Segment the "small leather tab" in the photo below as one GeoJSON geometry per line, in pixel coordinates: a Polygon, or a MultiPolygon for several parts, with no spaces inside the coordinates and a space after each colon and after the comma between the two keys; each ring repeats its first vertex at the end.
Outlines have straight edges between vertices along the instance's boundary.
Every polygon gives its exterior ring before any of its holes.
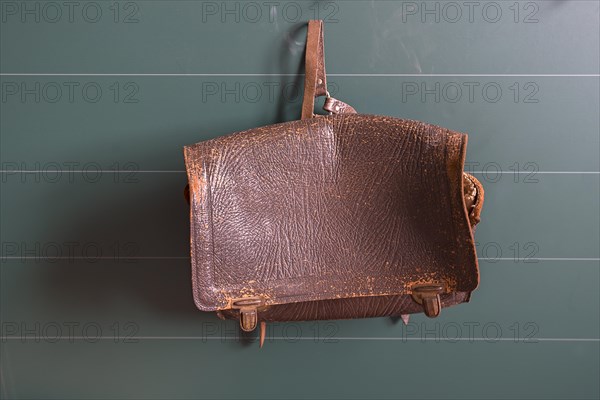
{"type": "Polygon", "coordinates": [[[261,349],[263,347],[266,335],[266,323],[265,321],[261,321],[260,324],[260,334],[259,336],[260,340],[259,344],[261,349]]]}
{"type": "Polygon", "coordinates": [[[353,114],[357,113],[355,109],[351,106],[343,102],[332,97],[327,97],[324,104],[323,109],[333,114],[353,114]]]}
{"type": "Polygon", "coordinates": [[[440,313],[441,309],[441,301],[439,295],[432,296],[423,298],[423,307],[425,315],[431,318],[437,317],[440,313]]]}

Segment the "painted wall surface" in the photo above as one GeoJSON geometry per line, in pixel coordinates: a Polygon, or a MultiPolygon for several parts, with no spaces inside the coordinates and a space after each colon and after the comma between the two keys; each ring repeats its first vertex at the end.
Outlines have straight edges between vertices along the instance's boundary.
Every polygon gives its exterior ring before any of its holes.
{"type": "Polygon", "coordinates": [[[372,399],[597,399],[600,395],[600,240],[599,1],[205,1],[193,0],[73,1],[0,1],[0,178],[1,395],[3,399],[372,399]],[[362,112],[421,120],[469,133],[468,168],[486,188],[486,206],[476,235],[482,280],[470,303],[445,310],[437,320],[415,315],[407,327],[386,319],[273,324],[262,351],[253,337],[240,337],[235,321],[224,322],[195,308],[191,294],[188,209],[181,192],[186,182],[181,146],[243,129],[300,118],[305,20],[325,19],[326,60],[332,94],[362,112]]]}

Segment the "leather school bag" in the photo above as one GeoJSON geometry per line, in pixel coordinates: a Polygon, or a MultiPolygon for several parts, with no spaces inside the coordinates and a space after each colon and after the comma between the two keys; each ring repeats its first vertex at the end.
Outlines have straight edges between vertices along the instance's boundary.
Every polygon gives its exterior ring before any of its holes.
{"type": "Polygon", "coordinates": [[[322,21],[309,21],[306,47],[304,95],[301,120],[264,126],[186,146],[184,152],[188,180],[191,224],[191,257],[194,301],[200,310],[216,312],[222,318],[239,319],[242,330],[251,331],[261,324],[261,346],[266,322],[401,316],[407,322],[408,314],[423,312],[430,317],[438,316],[442,308],[468,301],[480,278],[473,234],[483,205],[484,191],[477,179],[463,172],[468,135],[426,123],[387,116],[359,114],[350,105],[329,96],[325,75],[322,21]],[[327,96],[323,105],[328,115],[315,115],[314,102],[318,96],[327,96]]]}

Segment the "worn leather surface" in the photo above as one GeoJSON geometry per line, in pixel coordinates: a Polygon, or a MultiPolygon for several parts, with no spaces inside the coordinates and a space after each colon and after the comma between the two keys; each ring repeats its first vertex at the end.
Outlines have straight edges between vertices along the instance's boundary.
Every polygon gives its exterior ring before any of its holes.
{"type": "MultiPolygon", "coordinates": [[[[191,212],[191,249],[195,302],[201,310],[224,310],[230,308],[234,299],[245,297],[261,297],[267,306],[321,300],[346,299],[360,297],[408,295],[415,284],[442,283],[447,292],[471,292],[478,285],[478,269],[469,218],[463,195],[463,166],[467,140],[465,135],[425,123],[375,115],[343,114],[320,117],[257,128],[185,147],[185,156],[190,186],[191,212]]],[[[290,315],[331,315],[326,302],[321,312],[290,310],[290,315]]],[[[369,312],[380,313],[386,306],[373,311],[355,310],[356,316],[369,312]]],[[[391,300],[400,308],[409,303],[403,299],[391,300]]],[[[347,314],[348,305],[338,307],[342,319],[347,314]]],[[[355,301],[371,308],[372,300],[355,301]]],[[[392,315],[410,312],[409,308],[395,311],[392,315]]],[[[259,315],[267,319],[267,314],[269,307],[259,315]]]]}
{"type": "MultiPolygon", "coordinates": [[[[299,321],[365,318],[388,316],[397,317],[405,314],[422,313],[422,306],[413,301],[411,295],[401,295],[399,296],[374,296],[292,303],[268,307],[259,313],[261,321],[299,321]]],[[[442,306],[447,307],[469,301],[470,292],[453,292],[440,295],[442,306]]],[[[218,315],[222,318],[239,319],[239,310],[219,310],[218,315]]]]}

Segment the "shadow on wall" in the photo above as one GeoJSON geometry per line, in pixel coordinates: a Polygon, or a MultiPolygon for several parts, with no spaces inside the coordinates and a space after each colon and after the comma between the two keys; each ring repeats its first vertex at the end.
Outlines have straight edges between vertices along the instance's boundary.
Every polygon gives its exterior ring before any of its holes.
{"type": "MultiPolygon", "coordinates": [[[[91,184],[72,185],[66,189],[61,185],[51,185],[46,189],[50,199],[72,196],[74,209],[61,229],[82,243],[121,242],[121,246],[110,252],[108,259],[92,260],[55,260],[50,267],[43,269],[43,276],[38,278],[40,294],[45,301],[48,319],[68,321],[76,318],[87,321],[102,320],[127,320],[139,322],[141,336],[159,335],[169,331],[174,336],[188,336],[204,323],[220,322],[215,314],[198,311],[193,301],[189,252],[189,208],[183,197],[183,189],[186,183],[186,174],[146,173],[137,175],[140,183],[128,186],[91,184]],[[152,326],[158,325],[161,333],[152,332],[152,326]],[[150,319],[147,324],[151,329],[144,329],[144,319],[150,319]],[[183,324],[185,332],[177,332],[183,324]],[[48,191],[60,191],[64,193],[48,193],[48,191]],[[139,248],[127,246],[135,243],[139,248]]],[[[282,70],[288,70],[290,60],[289,53],[303,51],[306,32],[306,24],[297,24],[282,41],[282,45],[277,51],[277,63],[282,70]]],[[[132,159],[157,159],[174,155],[171,148],[157,154],[144,154],[140,157],[140,146],[125,142],[114,145],[131,147],[132,159]]],[[[301,113],[296,103],[293,111],[282,97],[277,105],[277,122],[283,122],[293,115],[301,113]]],[[[185,132],[163,132],[177,142],[188,143],[190,134],[189,129],[185,132]]],[[[242,345],[249,344],[254,340],[255,334],[240,333],[242,345]]],[[[296,87],[302,87],[303,74],[294,78],[296,87]]],[[[299,74],[303,72],[303,62],[298,67],[299,74]]]]}
{"type": "MultiPolygon", "coordinates": [[[[307,23],[301,23],[294,26],[284,37],[278,55],[278,60],[279,70],[284,71],[293,71],[291,64],[294,59],[290,54],[304,53],[307,30],[307,23]]],[[[301,114],[301,106],[302,92],[279,96],[277,107],[277,122],[282,122],[300,118],[301,114]],[[299,98],[301,103],[289,103],[288,97],[299,98]]],[[[296,75],[291,81],[289,77],[280,77],[280,87],[284,87],[303,88],[304,82],[304,66],[305,58],[302,56],[302,62],[296,68],[296,75]]],[[[268,61],[265,66],[265,70],[269,70],[273,66],[268,61]]]]}
{"type": "MultiPolygon", "coordinates": [[[[175,179],[140,174],[140,182],[121,196],[116,196],[114,192],[98,199],[94,204],[82,205],[83,210],[77,210],[72,221],[69,237],[75,237],[82,243],[97,243],[106,259],[97,259],[95,251],[84,255],[84,260],[72,259],[56,262],[44,271],[47,294],[53,303],[62,302],[64,307],[77,303],[79,307],[87,309],[92,318],[97,311],[103,314],[128,301],[143,302],[157,317],[172,316],[196,318],[200,316],[193,302],[189,259],[176,259],[172,257],[185,257],[190,253],[181,251],[189,242],[188,207],[182,195],[182,185],[185,181],[184,175],[175,179]]],[[[96,187],[93,192],[101,192],[104,188],[96,187]]],[[[85,252],[77,250],[75,258],[85,252]]],[[[90,198],[86,194],[83,199],[90,198]]],[[[82,190],[76,187],[74,191],[82,190]]]]}
{"type": "MultiPolygon", "coordinates": [[[[43,270],[42,295],[49,309],[48,319],[70,321],[76,316],[80,323],[102,321],[134,321],[140,329],[135,336],[208,336],[206,324],[219,326],[220,322],[215,313],[203,312],[197,309],[193,301],[190,260],[181,250],[174,254],[178,259],[173,259],[173,243],[182,243],[175,248],[189,247],[189,208],[183,196],[184,176],[180,179],[160,180],[161,184],[140,186],[139,191],[123,197],[111,196],[104,198],[92,207],[86,207],[86,218],[73,220],[73,231],[81,238],[106,237],[149,239],[155,242],[162,237],[169,242],[165,250],[157,249],[161,253],[169,252],[168,256],[161,254],[153,258],[152,247],[142,245],[139,255],[129,260],[130,250],[125,247],[120,248],[120,258],[94,261],[60,261],[43,270]]],[[[253,343],[255,335],[240,334],[239,344],[246,345],[253,343]]],[[[219,335],[218,328],[212,335],[219,335]]]]}

